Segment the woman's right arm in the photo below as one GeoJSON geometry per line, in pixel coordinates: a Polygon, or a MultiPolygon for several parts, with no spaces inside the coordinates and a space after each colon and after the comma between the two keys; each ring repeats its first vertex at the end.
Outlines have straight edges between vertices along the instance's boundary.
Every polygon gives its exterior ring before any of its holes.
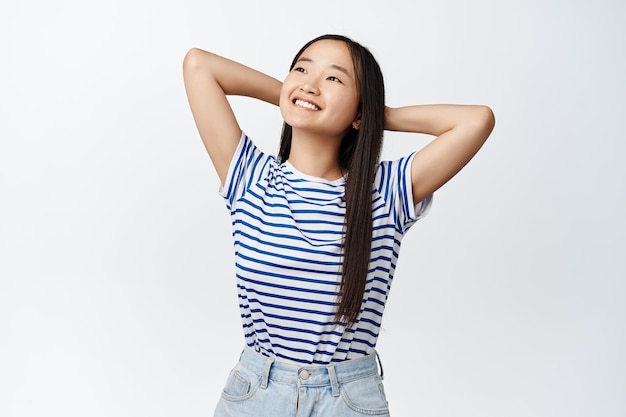
{"type": "Polygon", "coordinates": [[[241,131],[226,96],[231,95],[239,95],[253,97],[278,106],[279,101],[281,82],[267,75],[238,63],[206,51],[193,48],[186,54],[183,64],[183,74],[187,96],[195,122],[204,145],[208,152],[222,184],[226,178],[230,162],[239,142],[241,131]]]}

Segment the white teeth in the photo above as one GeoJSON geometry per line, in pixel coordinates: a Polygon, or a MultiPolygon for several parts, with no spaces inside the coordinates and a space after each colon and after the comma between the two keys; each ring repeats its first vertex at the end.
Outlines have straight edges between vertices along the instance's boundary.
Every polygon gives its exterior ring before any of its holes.
{"type": "Polygon", "coordinates": [[[313,104],[303,100],[297,99],[296,101],[295,99],[295,104],[298,106],[307,108],[315,111],[320,110],[320,108],[313,104]]]}

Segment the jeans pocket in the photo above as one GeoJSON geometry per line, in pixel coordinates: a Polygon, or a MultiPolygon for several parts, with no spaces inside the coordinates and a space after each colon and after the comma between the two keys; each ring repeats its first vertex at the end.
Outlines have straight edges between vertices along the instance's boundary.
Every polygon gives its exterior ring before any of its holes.
{"type": "Polygon", "coordinates": [[[231,372],[228,378],[222,394],[223,398],[233,401],[237,401],[244,400],[252,396],[258,388],[260,384],[260,377],[248,371],[240,365],[237,365],[231,372]]]}
{"type": "Polygon", "coordinates": [[[349,408],[358,413],[366,415],[389,415],[388,403],[386,398],[382,381],[379,375],[372,376],[340,384],[340,392],[342,398],[349,408]]]}

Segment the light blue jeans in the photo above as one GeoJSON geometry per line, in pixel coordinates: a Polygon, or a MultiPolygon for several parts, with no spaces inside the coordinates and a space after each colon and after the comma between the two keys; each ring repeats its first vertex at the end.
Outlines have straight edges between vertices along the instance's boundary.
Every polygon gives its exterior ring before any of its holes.
{"type": "Polygon", "coordinates": [[[301,366],[282,363],[262,355],[247,347],[243,352],[239,362],[231,372],[215,411],[214,417],[331,417],[390,416],[382,382],[382,367],[379,375],[376,354],[365,357],[329,365],[315,366],[301,366]]]}

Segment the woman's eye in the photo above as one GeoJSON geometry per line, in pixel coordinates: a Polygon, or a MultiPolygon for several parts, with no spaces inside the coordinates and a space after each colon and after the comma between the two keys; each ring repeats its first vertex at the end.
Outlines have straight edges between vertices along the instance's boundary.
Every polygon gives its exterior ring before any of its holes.
{"type": "Polygon", "coordinates": [[[329,76],[327,79],[331,81],[341,82],[342,81],[338,78],[334,76],[329,76]]]}
{"type": "Polygon", "coordinates": [[[305,69],[301,67],[295,67],[294,70],[295,71],[304,73],[305,71],[305,69]]]}

